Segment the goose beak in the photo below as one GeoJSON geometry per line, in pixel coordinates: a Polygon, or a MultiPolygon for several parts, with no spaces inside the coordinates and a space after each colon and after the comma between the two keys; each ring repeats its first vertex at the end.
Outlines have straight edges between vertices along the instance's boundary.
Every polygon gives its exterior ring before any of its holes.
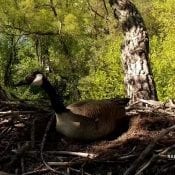
{"type": "Polygon", "coordinates": [[[22,80],[20,81],[13,86],[17,87],[27,85],[29,84],[26,80],[22,80]]]}

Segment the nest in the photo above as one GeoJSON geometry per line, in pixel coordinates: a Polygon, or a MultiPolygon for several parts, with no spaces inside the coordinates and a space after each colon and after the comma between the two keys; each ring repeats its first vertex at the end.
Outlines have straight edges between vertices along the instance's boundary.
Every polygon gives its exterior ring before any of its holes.
{"type": "Polygon", "coordinates": [[[121,175],[140,174],[167,174],[165,175],[175,174],[175,106],[173,102],[164,104],[160,102],[148,100],[141,100],[141,102],[147,105],[144,108],[136,104],[132,106],[127,107],[127,116],[128,120],[122,128],[120,133],[116,132],[105,138],[91,142],[84,142],[72,140],[66,138],[55,131],[55,119],[52,109],[51,111],[46,102],[45,109],[44,111],[40,106],[28,102],[6,101],[0,101],[0,167],[1,171],[0,174],[20,174],[27,175],[40,174],[44,175],[61,174],[80,174],[87,175],[106,174],[110,175],[115,174],[121,175]]]}

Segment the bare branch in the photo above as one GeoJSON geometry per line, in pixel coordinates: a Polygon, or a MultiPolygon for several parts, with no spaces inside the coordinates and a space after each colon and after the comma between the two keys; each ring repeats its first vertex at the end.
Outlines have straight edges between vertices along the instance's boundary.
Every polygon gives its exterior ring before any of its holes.
{"type": "Polygon", "coordinates": [[[105,19],[105,17],[97,12],[98,11],[94,9],[91,5],[89,1],[90,0],[87,0],[88,5],[90,10],[97,15],[102,18],[105,19]]]}
{"type": "Polygon", "coordinates": [[[58,15],[54,6],[53,0],[50,0],[50,6],[53,12],[55,17],[59,16],[58,15]]]}
{"type": "Polygon", "coordinates": [[[56,116],[52,115],[51,118],[48,123],[43,137],[40,150],[40,155],[43,163],[46,167],[48,169],[55,173],[61,174],[65,174],[63,172],[59,171],[56,170],[49,166],[48,164],[44,159],[43,153],[44,147],[46,140],[48,132],[50,129],[52,123],[55,117],[56,116]]]}
{"type": "Polygon", "coordinates": [[[12,164],[16,163],[17,160],[30,148],[30,143],[29,142],[25,142],[16,152],[16,154],[14,155],[9,163],[9,166],[14,165],[12,164]]]}
{"type": "Polygon", "coordinates": [[[37,112],[35,111],[16,111],[8,110],[10,111],[6,111],[0,112],[0,117],[2,117],[12,115],[21,115],[24,114],[22,115],[27,114],[33,114],[37,112]]]}
{"type": "Polygon", "coordinates": [[[19,31],[24,33],[20,35],[34,35],[32,34],[39,35],[59,35],[59,31],[53,32],[55,31],[38,31],[40,30],[36,31],[32,31],[21,28],[16,26],[7,25],[3,26],[10,29],[13,29],[14,31],[14,29],[19,31]]]}
{"type": "Polygon", "coordinates": [[[98,156],[96,155],[98,154],[88,153],[79,152],[65,151],[57,151],[58,154],[69,155],[77,156],[87,158],[92,159],[98,156]]]}
{"type": "Polygon", "coordinates": [[[36,170],[27,172],[22,174],[23,175],[32,175],[36,174],[45,173],[49,171],[48,169],[43,169],[39,170],[36,170]]]}
{"type": "Polygon", "coordinates": [[[139,102],[142,102],[146,104],[150,104],[149,105],[161,107],[165,105],[163,103],[159,101],[151,100],[139,99],[139,102]]]}
{"type": "Polygon", "coordinates": [[[109,14],[106,4],[105,0],[102,0],[103,2],[104,7],[107,15],[108,17],[109,14]]]}

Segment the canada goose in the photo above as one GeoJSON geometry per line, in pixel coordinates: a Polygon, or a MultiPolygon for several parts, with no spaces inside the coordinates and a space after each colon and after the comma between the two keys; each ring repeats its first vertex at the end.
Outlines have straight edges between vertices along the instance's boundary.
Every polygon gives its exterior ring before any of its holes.
{"type": "Polygon", "coordinates": [[[56,115],[56,127],[57,131],[70,138],[76,139],[87,140],[94,140],[105,136],[109,134],[119,127],[122,127],[120,122],[125,116],[125,107],[129,100],[128,98],[118,99],[93,100],[90,100],[74,103],[65,107],[61,95],[57,93],[56,89],[52,86],[48,79],[45,77],[43,73],[37,71],[26,77],[25,80],[23,80],[16,84],[16,86],[27,85],[33,85],[42,87],[48,95],[50,99],[52,106],[55,111],[56,115]]]}

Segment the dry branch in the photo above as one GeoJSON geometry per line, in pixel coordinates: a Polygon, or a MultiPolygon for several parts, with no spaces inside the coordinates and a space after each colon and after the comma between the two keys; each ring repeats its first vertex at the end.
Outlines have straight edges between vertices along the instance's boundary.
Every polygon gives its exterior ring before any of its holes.
{"type": "Polygon", "coordinates": [[[61,142],[62,135],[57,138],[54,138],[57,133],[53,133],[51,126],[48,126],[45,132],[46,125],[50,118],[49,124],[50,125],[55,116],[51,120],[48,112],[43,113],[43,111],[33,108],[33,105],[23,105],[19,102],[9,102],[0,103],[1,107],[0,120],[1,125],[0,130],[1,137],[0,146],[0,150],[2,154],[1,162],[5,168],[0,167],[3,171],[7,171],[14,173],[15,165],[18,173],[25,175],[42,174],[46,174],[50,173],[57,174],[63,174],[67,173],[78,174],[82,173],[91,174],[103,173],[104,169],[113,174],[123,174],[129,163],[133,165],[138,162],[130,171],[138,174],[149,171],[150,172],[154,170],[154,166],[158,166],[162,163],[162,171],[168,171],[169,167],[173,168],[172,159],[168,156],[172,150],[173,153],[175,140],[175,132],[167,127],[172,126],[174,129],[175,121],[175,113],[174,108],[171,107],[174,102],[166,104],[166,103],[150,101],[141,101],[141,103],[147,104],[147,107],[136,106],[138,103],[127,108],[127,115],[130,122],[128,131],[118,138],[114,136],[114,138],[109,140],[105,138],[98,141],[89,143],[73,142],[61,142]],[[26,139],[30,141],[30,148],[25,148],[26,139]],[[19,123],[23,123],[24,127],[16,127],[14,126],[19,123]],[[50,131],[52,136],[53,136],[54,140],[50,140],[50,131]],[[149,142],[150,144],[144,151],[145,147],[149,142]],[[39,141],[43,136],[43,142],[39,141]],[[46,167],[41,163],[41,158],[44,164],[46,167]],[[31,160],[37,160],[37,162],[32,162],[31,160]],[[168,128],[162,131],[160,130],[164,128],[168,128]],[[19,142],[21,146],[18,149],[19,142]],[[23,133],[23,137],[19,136],[23,133]],[[47,136],[49,140],[45,140],[47,136]],[[152,129],[149,131],[149,126],[152,129]],[[152,156],[152,151],[155,154],[152,156]],[[55,145],[53,148],[49,147],[55,145]],[[40,135],[37,134],[41,131],[40,135]]]}
{"type": "Polygon", "coordinates": [[[161,132],[153,142],[148,145],[145,149],[140,155],[134,162],[127,170],[124,174],[125,175],[129,175],[133,173],[144,160],[146,157],[147,156],[148,156],[153,149],[156,144],[163,136],[167,134],[171,131],[175,129],[175,125],[174,125],[170,127],[161,131],[161,132]]]}
{"type": "Polygon", "coordinates": [[[55,173],[60,174],[65,174],[60,171],[58,171],[49,166],[48,164],[45,160],[43,154],[44,147],[47,137],[48,132],[50,129],[50,127],[55,117],[56,116],[52,115],[49,122],[48,123],[43,137],[41,145],[40,152],[41,159],[43,163],[46,167],[48,169],[55,173]]]}
{"type": "Polygon", "coordinates": [[[24,175],[34,175],[39,173],[42,174],[40,173],[45,173],[49,171],[48,169],[42,169],[40,170],[31,171],[21,174],[24,175]]]}
{"type": "Polygon", "coordinates": [[[140,102],[154,106],[161,107],[165,106],[163,105],[165,104],[159,101],[151,100],[139,99],[139,103],[140,102]]]}
{"type": "Polygon", "coordinates": [[[21,115],[30,114],[34,114],[37,112],[35,111],[16,111],[8,110],[10,111],[6,111],[0,112],[0,117],[2,117],[12,115],[12,117],[15,115],[21,115]]]}
{"type": "Polygon", "coordinates": [[[56,152],[57,154],[70,155],[77,156],[91,159],[96,158],[98,155],[97,154],[89,153],[78,152],[66,151],[58,151],[56,152]]]}
{"type": "Polygon", "coordinates": [[[16,152],[16,153],[12,158],[8,165],[9,166],[11,166],[19,160],[20,157],[21,159],[22,154],[23,156],[25,152],[29,149],[30,145],[30,143],[28,142],[24,143],[16,152]]]}

